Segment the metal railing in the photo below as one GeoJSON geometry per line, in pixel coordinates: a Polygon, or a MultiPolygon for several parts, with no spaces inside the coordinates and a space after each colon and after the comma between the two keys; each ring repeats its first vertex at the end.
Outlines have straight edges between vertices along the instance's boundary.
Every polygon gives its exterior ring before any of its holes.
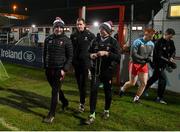
{"type": "Polygon", "coordinates": [[[0,33],[0,42],[8,44],[9,42],[9,40],[8,33],[0,33]]]}

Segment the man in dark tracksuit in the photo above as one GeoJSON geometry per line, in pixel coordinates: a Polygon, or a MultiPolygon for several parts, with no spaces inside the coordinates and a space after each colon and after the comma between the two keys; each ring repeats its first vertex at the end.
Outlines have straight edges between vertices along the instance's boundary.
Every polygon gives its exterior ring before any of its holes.
{"type": "Polygon", "coordinates": [[[53,24],[53,29],[54,33],[46,38],[45,40],[44,51],[44,65],[46,72],[46,76],[49,83],[52,88],[51,103],[50,110],[47,117],[45,117],[43,121],[47,123],[52,123],[53,120],[55,115],[56,106],[57,106],[58,97],[59,95],[59,99],[62,103],[62,109],[63,109],[68,106],[68,101],[65,97],[62,90],[61,89],[62,82],[64,78],[65,74],[68,70],[72,62],[73,52],[73,50],[72,45],[70,40],[64,33],[63,26],[64,28],[64,22],[58,17],[57,17],[53,24]]]}
{"type": "Polygon", "coordinates": [[[88,49],[90,45],[90,42],[95,38],[94,34],[87,30],[86,30],[85,26],[85,22],[84,19],[80,18],[82,19],[78,18],[76,22],[77,31],[71,34],[71,39],[73,46],[74,55],[73,56],[73,64],[72,62],[75,71],[75,75],[77,82],[80,95],[80,99],[79,112],[84,112],[85,108],[85,104],[86,90],[86,84],[88,76],[88,70],[90,67],[90,60],[88,54],[88,49]]]}
{"type": "Polygon", "coordinates": [[[166,67],[169,67],[176,68],[176,64],[174,62],[175,52],[175,48],[173,40],[171,40],[174,35],[175,35],[175,31],[174,30],[169,28],[169,29],[166,30],[164,37],[163,37],[156,42],[154,50],[153,59],[153,69],[154,69],[152,77],[150,78],[149,79],[146,86],[145,91],[155,82],[158,80],[158,88],[157,93],[158,97],[157,97],[156,101],[163,104],[167,104],[163,99],[163,95],[165,91],[166,83],[166,78],[165,71],[164,71],[166,67]]]}
{"type": "Polygon", "coordinates": [[[116,64],[119,63],[120,59],[120,48],[118,43],[115,39],[110,36],[112,29],[112,25],[108,22],[104,22],[104,23],[100,25],[100,38],[98,38],[98,37],[93,40],[91,45],[89,49],[90,55],[91,61],[92,59],[91,74],[92,76],[90,94],[90,115],[86,122],[85,123],[89,125],[93,123],[95,120],[95,112],[97,100],[97,95],[99,84],[99,82],[102,82],[104,87],[105,97],[105,106],[103,114],[103,118],[105,119],[109,118],[109,111],[112,99],[112,82],[113,72],[114,72],[116,68],[116,64]]]}

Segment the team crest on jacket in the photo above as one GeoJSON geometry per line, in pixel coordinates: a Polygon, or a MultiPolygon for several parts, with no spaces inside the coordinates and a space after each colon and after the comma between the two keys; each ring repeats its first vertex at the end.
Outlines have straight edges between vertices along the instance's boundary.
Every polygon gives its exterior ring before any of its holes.
{"type": "Polygon", "coordinates": [[[85,37],[84,40],[87,41],[88,39],[88,37],[85,37]]]}
{"type": "Polygon", "coordinates": [[[63,41],[59,41],[58,44],[60,44],[61,47],[63,45],[63,41]]]}

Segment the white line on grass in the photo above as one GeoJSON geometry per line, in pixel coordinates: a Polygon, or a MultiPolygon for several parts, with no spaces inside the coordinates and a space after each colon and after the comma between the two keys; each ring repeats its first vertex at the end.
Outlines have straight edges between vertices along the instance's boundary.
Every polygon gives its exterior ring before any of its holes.
{"type": "Polygon", "coordinates": [[[4,126],[6,128],[10,129],[11,130],[18,131],[19,129],[18,128],[11,125],[6,122],[5,122],[4,118],[0,118],[0,125],[1,123],[3,127],[4,126]]]}

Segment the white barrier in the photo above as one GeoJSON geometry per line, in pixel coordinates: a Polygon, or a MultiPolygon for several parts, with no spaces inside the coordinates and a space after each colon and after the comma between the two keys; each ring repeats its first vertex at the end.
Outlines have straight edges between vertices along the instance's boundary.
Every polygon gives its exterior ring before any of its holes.
{"type": "MultiPolygon", "coordinates": [[[[175,61],[177,65],[177,69],[173,70],[174,71],[170,73],[165,70],[166,72],[167,80],[167,84],[166,89],[177,93],[180,93],[180,60],[178,59],[175,60],[175,61]]],[[[128,81],[128,72],[127,67],[129,66],[127,66],[129,60],[125,60],[123,56],[122,58],[121,63],[121,67],[120,71],[121,69],[120,77],[120,81],[124,82],[128,81]],[[126,65],[124,65],[125,63],[126,65]]],[[[158,81],[154,83],[151,87],[152,88],[157,88],[158,82],[158,81]]],[[[153,76],[152,75],[152,70],[150,66],[149,67],[149,77],[153,76]]]]}
{"type": "MultiPolygon", "coordinates": [[[[177,68],[178,69],[172,70],[174,71],[170,73],[165,70],[166,75],[167,79],[167,83],[166,88],[167,90],[172,91],[178,93],[180,93],[180,60],[176,60],[177,68]]],[[[158,81],[154,83],[151,87],[152,88],[157,88],[158,86],[158,81]]],[[[150,67],[149,76],[150,78],[152,75],[152,70],[150,67]]]]}
{"type": "Polygon", "coordinates": [[[167,80],[167,89],[171,91],[173,91],[179,93],[180,93],[180,60],[176,60],[177,67],[178,68],[172,71],[174,72],[170,73],[166,72],[168,82],[167,80]]]}

